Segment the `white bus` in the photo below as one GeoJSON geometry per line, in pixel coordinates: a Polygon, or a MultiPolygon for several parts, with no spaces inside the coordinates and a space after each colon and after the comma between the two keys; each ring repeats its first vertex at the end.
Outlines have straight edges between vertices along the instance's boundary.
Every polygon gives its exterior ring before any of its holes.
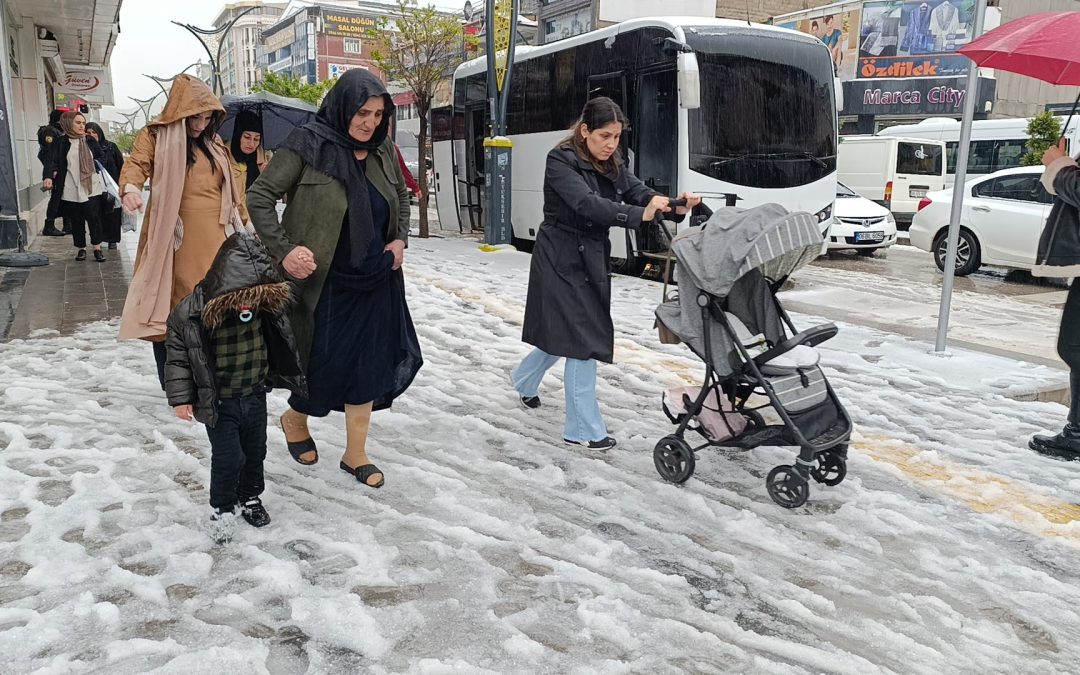
{"type": "MultiPolygon", "coordinates": [[[[542,222],[543,184],[546,155],[567,133],[587,99],[604,94],[619,103],[629,117],[630,129],[623,134],[624,151],[636,176],[662,194],[699,192],[713,210],[724,205],[724,193],[738,194],[742,208],[770,202],[815,214],[826,230],[836,191],[837,99],[829,48],[808,34],[770,26],[710,18],[639,18],[544,46],[518,48],[510,85],[507,124],[512,142],[512,222],[515,244],[529,246],[542,222]]],[[[485,60],[479,59],[460,65],[453,78],[453,105],[431,111],[436,203],[443,229],[481,229],[484,219],[482,142],[489,124],[485,60]]],[[[621,228],[612,228],[612,258],[627,272],[639,270],[645,256],[667,250],[660,234],[647,226],[639,237],[621,228]]]]}
{"type": "MultiPolygon", "coordinates": [[[[1020,158],[1026,153],[1028,119],[1024,118],[973,120],[967,172],[968,180],[1004,169],[1020,167],[1020,158]]],[[[876,135],[945,141],[946,146],[946,184],[951,187],[955,176],[960,128],[960,121],[952,118],[929,118],[916,124],[892,126],[878,131],[876,135]]],[[[1080,130],[1080,118],[1074,117],[1065,135],[1069,148],[1076,149],[1080,130]]],[[[1059,117],[1059,122],[1064,125],[1067,118],[1059,117]]]]}

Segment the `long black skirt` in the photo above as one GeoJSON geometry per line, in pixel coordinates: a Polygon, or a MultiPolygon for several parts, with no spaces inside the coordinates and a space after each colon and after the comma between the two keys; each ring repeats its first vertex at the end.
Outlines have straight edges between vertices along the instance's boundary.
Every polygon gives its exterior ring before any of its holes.
{"type": "Polygon", "coordinates": [[[423,363],[419,342],[406,302],[403,272],[399,268],[375,283],[330,272],[315,311],[313,341],[309,358],[308,375],[309,396],[305,399],[294,395],[289,400],[290,406],[298,412],[317,417],[326,416],[331,410],[344,411],[344,405],[360,405],[372,402],[375,410],[388,408],[411,384],[423,363]]]}
{"type": "Polygon", "coordinates": [[[112,201],[106,196],[100,200],[101,215],[102,235],[103,241],[107,243],[117,243],[121,241],[122,229],[122,209],[113,207],[112,201]]]}

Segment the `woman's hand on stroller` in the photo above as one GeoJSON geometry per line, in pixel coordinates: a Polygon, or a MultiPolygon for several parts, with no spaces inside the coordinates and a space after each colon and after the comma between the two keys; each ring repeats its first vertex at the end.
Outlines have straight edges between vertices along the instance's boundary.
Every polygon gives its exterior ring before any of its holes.
{"type": "Polygon", "coordinates": [[[682,215],[689,213],[697,206],[701,203],[702,199],[700,196],[690,192],[684,192],[679,195],[678,199],[686,204],[683,206],[679,206],[675,208],[675,213],[682,215]]]}
{"type": "Polygon", "coordinates": [[[673,210],[669,203],[669,197],[661,195],[653,196],[645,207],[644,213],[642,217],[642,222],[647,223],[652,222],[656,217],[657,213],[667,213],[673,210]]]}

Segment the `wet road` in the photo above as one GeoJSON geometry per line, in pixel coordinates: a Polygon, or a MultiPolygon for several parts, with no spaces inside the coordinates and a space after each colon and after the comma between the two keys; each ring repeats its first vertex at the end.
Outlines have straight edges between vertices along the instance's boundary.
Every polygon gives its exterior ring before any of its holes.
{"type": "MultiPolygon", "coordinates": [[[[780,294],[786,307],[791,310],[878,329],[933,343],[936,335],[943,277],[934,264],[931,254],[905,245],[898,245],[873,257],[862,257],[851,251],[834,252],[797,273],[787,289],[780,294]]],[[[1061,309],[1068,292],[1060,280],[1050,281],[1032,278],[1029,273],[995,268],[985,268],[978,273],[955,280],[948,331],[948,345],[1001,355],[1023,361],[1064,368],[1056,353],[1056,338],[1061,309]]]]}
{"type": "MultiPolygon", "coordinates": [[[[888,279],[934,286],[940,289],[942,274],[937,268],[930,253],[905,245],[898,245],[869,258],[858,255],[853,251],[836,251],[818,259],[814,265],[821,267],[870,274],[888,279]]],[[[1063,281],[1034,278],[1026,271],[989,267],[983,267],[980,271],[967,277],[955,277],[954,290],[985,294],[1016,297],[1041,304],[1059,304],[1064,301],[1065,287],[1063,281]]]]}

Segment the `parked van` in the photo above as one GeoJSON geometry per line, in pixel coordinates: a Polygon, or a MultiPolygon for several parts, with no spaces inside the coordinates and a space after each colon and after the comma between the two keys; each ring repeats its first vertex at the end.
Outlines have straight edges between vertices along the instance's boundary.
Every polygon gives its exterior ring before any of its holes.
{"type": "Polygon", "coordinates": [[[891,211],[898,224],[910,224],[920,201],[929,192],[945,189],[945,145],[942,141],[864,135],[840,136],[837,161],[838,179],[860,195],[882,205],[891,211]]]}
{"type": "MultiPolygon", "coordinates": [[[[1002,170],[1020,166],[1020,159],[1026,152],[1028,118],[1009,118],[1005,119],[975,120],[972,124],[971,142],[967,173],[969,179],[1002,170]]],[[[960,121],[952,118],[928,118],[916,124],[892,126],[878,131],[876,135],[944,141],[946,145],[946,171],[947,185],[952,186],[956,168],[956,156],[960,130],[960,121]]],[[[1080,118],[1074,117],[1065,134],[1072,155],[1079,146],[1080,118]]],[[[1059,123],[1065,124],[1066,118],[1058,116],[1059,123]]]]}

